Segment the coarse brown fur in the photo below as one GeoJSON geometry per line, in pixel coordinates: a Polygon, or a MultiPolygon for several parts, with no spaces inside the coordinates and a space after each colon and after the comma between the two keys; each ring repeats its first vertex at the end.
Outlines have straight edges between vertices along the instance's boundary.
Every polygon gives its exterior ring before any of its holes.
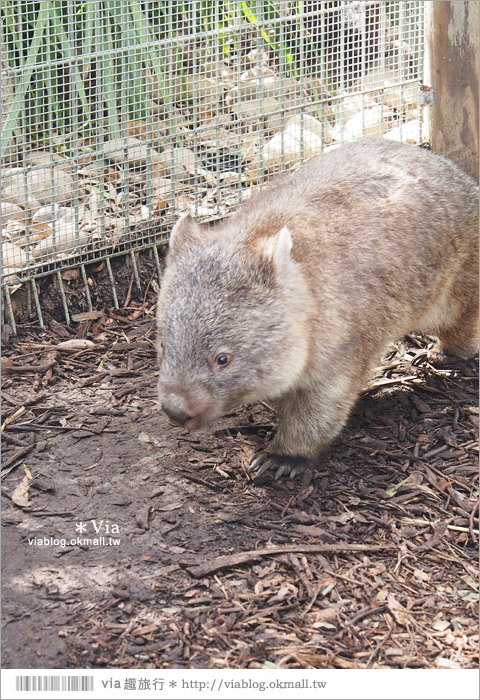
{"type": "Polygon", "coordinates": [[[231,217],[212,227],[198,225],[188,216],[179,221],[173,231],[169,256],[158,304],[159,354],[161,358],[159,389],[162,406],[177,422],[190,428],[200,428],[239,404],[263,400],[275,401],[279,413],[278,432],[268,448],[269,452],[318,459],[343,427],[356,400],[389,343],[415,329],[438,336],[436,355],[453,354],[467,359],[478,350],[478,186],[451,162],[420,148],[379,139],[364,139],[312,159],[293,174],[279,176],[231,217]]]}

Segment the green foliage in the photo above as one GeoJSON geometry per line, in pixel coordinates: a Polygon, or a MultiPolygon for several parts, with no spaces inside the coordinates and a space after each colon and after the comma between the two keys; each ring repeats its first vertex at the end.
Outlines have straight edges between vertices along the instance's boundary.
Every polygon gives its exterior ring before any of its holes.
{"type": "Polygon", "coordinates": [[[113,139],[121,134],[120,117],[125,121],[145,118],[147,89],[145,75],[147,66],[157,73],[164,69],[161,53],[154,47],[165,32],[168,18],[166,3],[145,3],[116,0],[73,2],[66,0],[20,3],[15,0],[4,0],[1,6],[2,38],[10,68],[14,70],[16,81],[15,98],[2,132],[2,149],[8,142],[14,129],[21,125],[30,139],[46,145],[53,138],[76,131],[85,135],[105,132],[113,139]]]}
{"type": "Polygon", "coordinates": [[[28,140],[41,145],[60,142],[67,151],[74,149],[79,136],[96,138],[99,145],[104,139],[128,135],[128,121],[147,118],[148,112],[148,75],[153,76],[159,87],[168,115],[173,108],[168,79],[175,72],[185,75],[190,71],[183,54],[187,45],[202,49],[197,70],[214,53],[230,58],[255,45],[276,56],[284,74],[299,77],[304,69],[300,61],[300,54],[314,56],[316,49],[299,16],[303,2],[275,2],[271,0],[160,0],[153,2],[114,0],[53,0],[41,2],[19,2],[15,0],[1,0],[2,40],[8,62],[15,75],[15,97],[2,131],[2,149],[6,147],[14,130],[22,130],[28,140]]]}

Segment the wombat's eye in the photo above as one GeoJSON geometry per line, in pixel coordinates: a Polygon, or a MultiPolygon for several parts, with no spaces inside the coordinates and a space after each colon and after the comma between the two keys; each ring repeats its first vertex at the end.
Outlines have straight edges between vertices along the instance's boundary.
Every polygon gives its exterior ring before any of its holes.
{"type": "Polygon", "coordinates": [[[220,367],[226,366],[229,362],[229,356],[225,354],[219,354],[216,358],[216,362],[220,367]]]}

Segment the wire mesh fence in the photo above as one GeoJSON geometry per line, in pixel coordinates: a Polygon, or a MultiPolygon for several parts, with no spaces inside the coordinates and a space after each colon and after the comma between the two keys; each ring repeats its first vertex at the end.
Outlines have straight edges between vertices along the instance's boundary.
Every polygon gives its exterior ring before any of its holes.
{"type": "Polygon", "coordinates": [[[314,155],[365,135],[417,142],[421,140],[420,84],[423,72],[424,2],[227,0],[175,2],[93,1],[88,2],[4,0],[1,5],[2,57],[2,310],[15,330],[15,311],[11,296],[21,287],[27,290],[27,314],[44,323],[38,280],[53,275],[69,323],[68,278],[62,271],[75,267],[87,310],[93,310],[90,266],[104,260],[111,288],[111,306],[119,307],[112,258],[127,255],[136,287],[143,289],[136,251],[146,250],[159,276],[161,267],[157,247],[167,241],[172,222],[185,211],[206,222],[227,216],[276,172],[293,168],[314,155]]]}

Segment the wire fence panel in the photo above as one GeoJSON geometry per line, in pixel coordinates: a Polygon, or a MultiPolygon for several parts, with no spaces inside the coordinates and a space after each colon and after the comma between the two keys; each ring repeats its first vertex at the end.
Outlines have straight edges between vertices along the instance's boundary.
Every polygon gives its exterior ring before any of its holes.
{"type": "MultiPolygon", "coordinates": [[[[185,211],[206,222],[227,216],[276,172],[294,168],[314,155],[361,136],[375,136],[419,143],[421,136],[420,82],[423,76],[424,2],[397,2],[234,0],[169,2],[81,1],[34,2],[3,0],[1,7],[2,55],[1,182],[2,212],[2,287],[8,318],[15,325],[11,296],[20,285],[28,286],[30,307],[42,326],[41,302],[35,280],[71,268],[78,268],[88,309],[93,308],[88,286],[88,266],[99,260],[108,261],[118,255],[131,255],[135,267],[134,251],[148,249],[159,272],[157,246],[167,241],[173,221],[185,211]]],[[[118,306],[112,272],[112,306],[118,306]]],[[[68,301],[63,293],[65,316],[68,320],[68,301]]],[[[66,277],[58,274],[61,291],[66,277]]]]}

